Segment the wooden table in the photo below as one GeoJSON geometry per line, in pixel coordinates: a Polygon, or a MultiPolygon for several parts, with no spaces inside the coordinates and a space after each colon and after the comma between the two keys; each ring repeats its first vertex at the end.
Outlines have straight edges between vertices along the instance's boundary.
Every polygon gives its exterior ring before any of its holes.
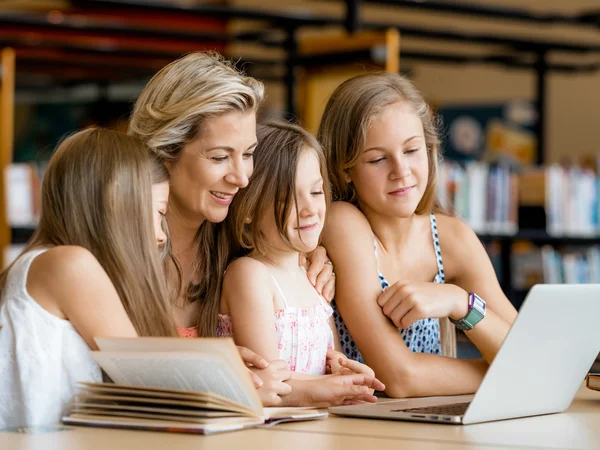
{"type": "Polygon", "coordinates": [[[207,436],[79,427],[63,427],[65,431],[53,431],[36,434],[0,433],[0,450],[112,450],[120,449],[135,450],[174,449],[179,450],[202,449],[254,449],[258,450],[333,449],[348,450],[395,449],[433,450],[492,449],[600,449],[600,393],[581,388],[567,413],[495,422],[468,426],[344,418],[331,415],[327,420],[284,424],[269,428],[256,429],[211,436],[207,436]]]}

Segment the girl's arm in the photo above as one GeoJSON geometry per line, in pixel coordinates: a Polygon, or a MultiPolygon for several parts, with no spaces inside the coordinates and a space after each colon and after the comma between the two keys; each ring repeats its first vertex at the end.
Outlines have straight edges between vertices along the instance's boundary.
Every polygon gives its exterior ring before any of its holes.
{"type": "Polygon", "coordinates": [[[344,321],[367,363],[375,372],[376,376],[385,384],[388,395],[395,397],[406,397],[471,393],[476,391],[488,366],[484,361],[472,360],[463,360],[413,352],[406,347],[398,330],[384,314],[376,301],[381,292],[374,252],[373,235],[368,222],[360,211],[349,203],[339,202],[332,206],[328,223],[324,231],[324,243],[336,269],[336,302],[344,321]]]}
{"type": "Polygon", "coordinates": [[[449,282],[461,287],[466,292],[474,292],[486,301],[486,317],[471,330],[464,332],[480,351],[485,360],[491,363],[499,349],[517,315],[517,311],[504,294],[498,282],[497,277],[488,255],[480,241],[473,231],[461,221],[452,217],[437,215],[440,240],[446,273],[449,282]]]}
{"type": "Polygon", "coordinates": [[[274,308],[273,301],[275,294],[272,280],[267,268],[260,262],[248,257],[242,257],[230,264],[224,277],[222,291],[221,310],[227,312],[232,321],[236,344],[247,348],[260,355],[268,361],[279,360],[279,352],[276,339],[274,308]]]}
{"type": "Polygon", "coordinates": [[[69,320],[91,349],[98,349],[93,337],[137,337],[137,333],[132,324],[110,279],[93,254],[83,247],[75,246],[59,246],[50,249],[35,258],[28,273],[26,288],[31,297],[50,313],[62,319],[69,320]]]}
{"type": "MultiPolygon", "coordinates": [[[[236,344],[248,348],[269,361],[278,360],[279,356],[278,344],[275,329],[275,320],[273,300],[275,296],[272,278],[264,264],[249,257],[242,257],[233,262],[228,268],[223,282],[222,295],[222,310],[228,312],[232,322],[236,344]]],[[[292,379],[308,379],[317,378],[316,376],[292,372],[292,379]]]]}

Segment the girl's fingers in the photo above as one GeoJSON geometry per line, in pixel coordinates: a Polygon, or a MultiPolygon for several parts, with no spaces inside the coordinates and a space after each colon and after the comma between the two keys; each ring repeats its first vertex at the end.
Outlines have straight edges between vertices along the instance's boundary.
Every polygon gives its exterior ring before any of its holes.
{"type": "Polygon", "coordinates": [[[341,363],[342,366],[356,373],[361,373],[370,376],[374,376],[374,371],[369,367],[357,361],[347,359],[341,363]]]}
{"type": "Polygon", "coordinates": [[[324,264],[316,279],[316,283],[314,285],[315,289],[322,295],[324,286],[334,277],[333,272],[333,266],[330,264],[324,264]]]}
{"type": "Polygon", "coordinates": [[[401,304],[387,316],[393,322],[396,327],[401,328],[408,328],[408,325],[406,325],[406,317],[409,313],[412,307],[406,302],[401,304]]]}
{"type": "MultiPolygon", "coordinates": [[[[307,271],[307,275],[312,285],[316,286],[318,275],[322,272],[324,267],[327,260],[327,255],[324,247],[319,246],[310,254],[309,261],[310,262],[309,267],[307,271]]],[[[320,289],[318,292],[321,293],[320,289]]]]}
{"type": "MultiPolygon", "coordinates": [[[[336,280],[335,276],[332,276],[322,289],[322,294],[321,294],[326,301],[330,303],[334,298],[335,296],[335,292],[336,280]]],[[[334,275],[333,272],[332,275],[334,275]]]]}
{"type": "Polygon", "coordinates": [[[260,377],[249,369],[248,369],[254,385],[256,389],[258,389],[262,387],[264,383],[260,377]]]}
{"type": "Polygon", "coordinates": [[[247,365],[251,365],[259,369],[265,369],[269,365],[268,362],[257,354],[245,347],[238,346],[237,348],[242,359],[247,365]]]}

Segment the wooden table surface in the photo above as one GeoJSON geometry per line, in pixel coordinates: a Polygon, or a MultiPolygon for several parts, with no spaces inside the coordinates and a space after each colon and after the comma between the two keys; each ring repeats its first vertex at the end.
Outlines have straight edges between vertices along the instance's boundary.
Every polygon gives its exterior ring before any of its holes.
{"type": "Polygon", "coordinates": [[[582,388],[566,413],[464,426],[454,425],[348,418],[331,415],[327,420],[282,424],[269,428],[254,429],[210,436],[80,427],[59,427],[55,430],[28,433],[0,432],[0,450],[88,450],[123,449],[134,450],[175,449],[179,450],[202,449],[246,449],[267,450],[322,449],[358,450],[383,449],[445,450],[480,449],[600,449],[600,393],[582,388]]]}

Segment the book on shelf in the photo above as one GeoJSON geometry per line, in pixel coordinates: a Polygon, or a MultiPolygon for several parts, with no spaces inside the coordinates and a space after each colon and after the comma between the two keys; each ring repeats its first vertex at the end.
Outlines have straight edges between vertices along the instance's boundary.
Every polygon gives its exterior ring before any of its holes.
{"type": "Polygon", "coordinates": [[[443,207],[455,213],[465,221],[476,233],[483,234],[514,235],[518,230],[518,177],[508,166],[498,165],[490,165],[484,162],[471,161],[463,165],[453,162],[445,162],[440,165],[439,172],[438,200],[443,207]]]}
{"type": "Polygon", "coordinates": [[[544,282],[549,283],[567,283],[571,284],[590,283],[600,283],[600,247],[596,246],[591,246],[585,249],[577,250],[572,249],[561,252],[551,246],[542,246],[541,252],[543,275],[544,282]]]}
{"type": "Polygon", "coordinates": [[[600,178],[590,169],[573,166],[568,168],[555,164],[544,167],[545,185],[545,206],[547,222],[547,231],[550,236],[572,236],[591,237],[598,236],[600,232],[599,218],[600,214],[600,178]]]}
{"type": "Polygon", "coordinates": [[[6,215],[9,226],[14,227],[35,227],[38,221],[40,212],[41,182],[39,169],[35,163],[12,163],[5,167],[4,172],[5,177],[6,207],[6,215]]]}
{"type": "Polygon", "coordinates": [[[168,338],[95,338],[100,350],[92,352],[93,357],[114,383],[81,383],[72,403],[71,412],[62,419],[64,424],[210,434],[293,421],[320,419],[326,417],[328,413],[309,408],[263,408],[248,371],[231,338],[186,339],[168,338]]]}
{"type": "Polygon", "coordinates": [[[600,391],[600,373],[589,373],[586,378],[586,386],[590,389],[600,391]]]}

